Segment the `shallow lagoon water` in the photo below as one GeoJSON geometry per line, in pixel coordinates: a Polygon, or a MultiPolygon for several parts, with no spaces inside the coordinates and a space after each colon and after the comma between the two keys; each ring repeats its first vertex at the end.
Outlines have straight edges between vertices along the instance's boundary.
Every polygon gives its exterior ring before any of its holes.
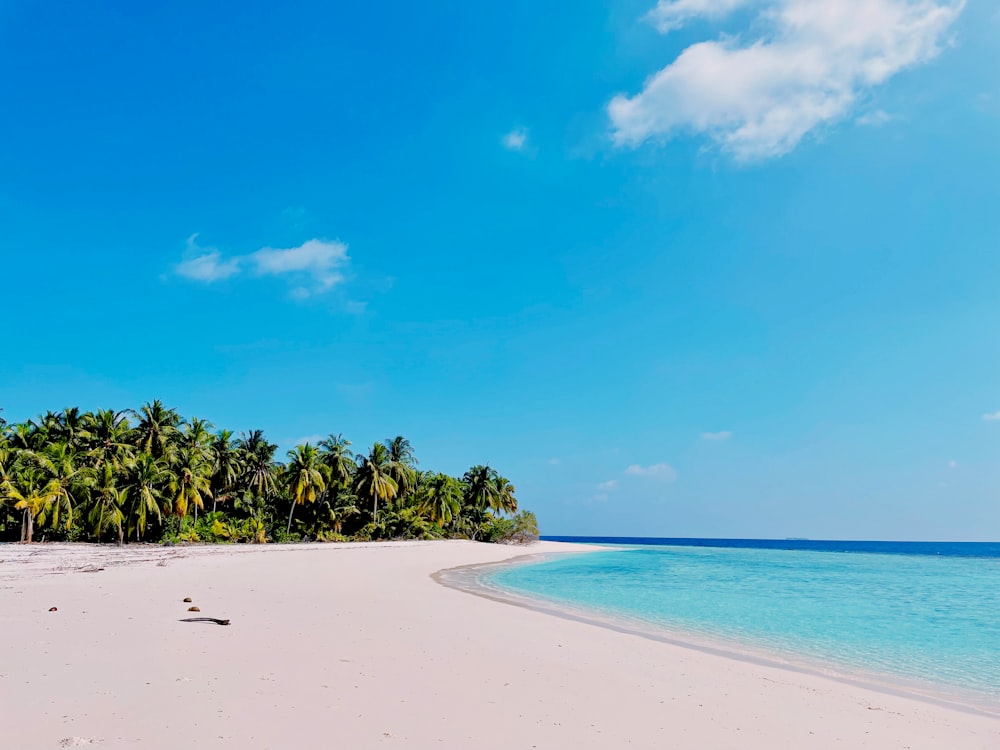
{"type": "Polygon", "coordinates": [[[848,674],[857,673],[972,692],[990,701],[1000,701],[1000,558],[936,555],[809,551],[780,549],[649,546],[558,557],[542,562],[501,568],[488,574],[491,585],[680,633],[831,666],[848,674]]]}

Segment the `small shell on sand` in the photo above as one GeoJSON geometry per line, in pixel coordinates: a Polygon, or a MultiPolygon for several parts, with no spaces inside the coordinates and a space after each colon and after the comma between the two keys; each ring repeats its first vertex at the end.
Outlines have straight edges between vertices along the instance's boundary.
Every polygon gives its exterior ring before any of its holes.
{"type": "Polygon", "coordinates": [[[183,602],[188,603],[192,602],[192,598],[190,597],[185,597],[183,600],[183,602]]]}
{"type": "Polygon", "coordinates": [[[200,608],[196,606],[193,606],[188,608],[189,613],[190,612],[200,612],[200,608]]]}
{"type": "Polygon", "coordinates": [[[52,612],[53,612],[57,611],[57,607],[52,607],[47,611],[52,612]]]}

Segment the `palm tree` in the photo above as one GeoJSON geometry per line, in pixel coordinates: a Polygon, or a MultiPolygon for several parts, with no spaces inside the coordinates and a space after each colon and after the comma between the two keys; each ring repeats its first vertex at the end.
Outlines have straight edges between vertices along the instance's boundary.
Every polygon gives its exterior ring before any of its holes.
{"type": "Polygon", "coordinates": [[[466,505],[470,505],[481,510],[486,510],[496,507],[498,503],[498,491],[494,479],[495,471],[488,466],[478,465],[473,467],[464,475],[463,480],[467,486],[465,499],[466,505]]]}
{"type": "Polygon", "coordinates": [[[355,490],[360,498],[370,501],[372,505],[373,523],[377,523],[377,507],[379,501],[388,502],[395,498],[399,490],[398,481],[392,476],[399,473],[399,467],[391,460],[389,451],[384,444],[376,443],[372,447],[367,457],[359,457],[357,471],[355,477],[355,490]]]}
{"type": "Polygon", "coordinates": [[[183,518],[189,509],[193,504],[195,524],[199,509],[204,510],[204,497],[212,497],[210,480],[213,466],[211,451],[212,436],[210,432],[211,424],[205,420],[194,418],[185,424],[177,440],[177,447],[174,453],[172,467],[177,475],[177,488],[175,492],[175,510],[183,518]],[[181,504],[185,509],[180,512],[181,504]]]}
{"type": "Polygon", "coordinates": [[[461,488],[455,479],[445,474],[438,473],[432,476],[422,487],[418,495],[420,499],[420,511],[441,528],[452,521],[460,509],[461,488]]]}
{"type": "Polygon", "coordinates": [[[151,516],[155,516],[157,523],[162,521],[161,505],[166,503],[165,491],[174,477],[164,460],[155,458],[147,452],[142,452],[129,464],[122,492],[130,507],[128,515],[128,534],[131,538],[134,531],[136,541],[140,541],[146,530],[151,516]]]}
{"type": "Polygon", "coordinates": [[[96,412],[87,414],[83,423],[88,437],[87,443],[90,447],[89,453],[94,466],[99,467],[109,462],[116,470],[120,469],[134,453],[134,449],[129,440],[131,431],[125,411],[99,410],[96,412]]]}
{"type": "Polygon", "coordinates": [[[277,446],[268,442],[261,430],[253,430],[248,434],[243,432],[237,443],[237,447],[240,452],[240,460],[243,470],[242,483],[246,490],[260,497],[265,497],[275,492],[275,484],[276,464],[274,460],[274,456],[277,446]]]}
{"type": "Polygon", "coordinates": [[[150,454],[154,458],[163,458],[169,454],[173,441],[178,436],[181,419],[176,410],[164,407],[163,403],[158,399],[144,405],[137,411],[130,412],[137,420],[136,435],[138,448],[150,454]]]}
{"type": "Polygon", "coordinates": [[[389,459],[388,468],[390,475],[396,482],[398,486],[398,495],[403,496],[413,488],[415,483],[417,459],[415,457],[412,445],[409,440],[400,435],[385,441],[384,445],[388,452],[389,459]]]}
{"type": "Polygon", "coordinates": [[[517,500],[515,496],[515,488],[511,482],[506,478],[494,472],[494,479],[493,477],[495,503],[493,509],[504,513],[513,514],[517,512],[518,506],[517,500]]]}
{"type": "Polygon", "coordinates": [[[82,449],[84,443],[90,436],[85,427],[86,415],[82,413],[78,407],[65,408],[58,418],[58,427],[55,433],[59,440],[65,443],[74,451],[78,451],[82,449]]]}
{"type": "Polygon", "coordinates": [[[302,505],[315,502],[317,493],[325,490],[326,486],[323,475],[323,467],[318,449],[308,444],[298,446],[287,453],[289,460],[286,472],[286,477],[292,501],[286,533],[290,533],[293,515],[296,505],[302,505]]]}
{"type": "Polygon", "coordinates": [[[494,480],[495,471],[488,466],[476,465],[466,472],[462,479],[465,485],[463,516],[468,526],[467,531],[474,540],[478,540],[480,534],[489,518],[488,510],[497,506],[499,500],[497,488],[494,480]]]}
{"type": "Polygon", "coordinates": [[[210,446],[210,452],[212,463],[211,485],[213,502],[212,510],[214,513],[218,502],[225,502],[233,496],[237,481],[242,471],[240,454],[232,439],[233,432],[227,430],[219,430],[210,446]]]}
{"type": "Polygon", "coordinates": [[[396,436],[385,441],[384,445],[388,449],[391,460],[412,468],[420,463],[416,459],[412,444],[408,439],[402,436],[396,436]]]}
{"type": "Polygon", "coordinates": [[[123,494],[116,484],[116,474],[114,465],[109,461],[105,461],[99,468],[94,498],[88,519],[98,542],[105,531],[111,528],[117,532],[118,544],[122,544],[124,535],[123,528],[125,516],[122,510],[123,494]]]}
{"type": "Polygon", "coordinates": [[[330,482],[331,486],[344,486],[350,481],[355,467],[353,453],[349,450],[351,443],[340,434],[331,435],[319,443],[322,460],[329,470],[330,482]]]}
{"type": "Polygon", "coordinates": [[[198,509],[204,509],[204,497],[211,497],[210,474],[211,467],[204,454],[196,446],[186,445],[178,450],[177,458],[168,483],[169,492],[173,505],[173,512],[183,520],[187,515],[190,508],[193,507],[196,521],[198,509]]]}
{"type": "Polygon", "coordinates": [[[13,449],[19,451],[30,451],[41,447],[43,442],[40,438],[40,433],[36,425],[30,421],[14,424],[12,428],[9,430],[8,439],[13,449]]]}
{"type": "Polygon", "coordinates": [[[0,488],[0,496],[16,509],[23,512],[21,542],[32,543],[36,521],[40,525],[44,524],[47,511],[58,501],[60,489],[56,481],[46,477],[43,471],[37,466],[24,466],[12,473],[0,488]]]}
{"type": "Polygon", "coordinates": [[[85,499],[93,482],[93,470],[77,465],[78,456],[67,443],[58,442],[49,444],[44,451],[33,455],[33,459],[48,478],[54,481],[58,487],[57,496],[50,509],[49,514],[52,526],[58,526],[61,519],[65,516],[67,530],[72,526],[74,506],[78,505],[80,499],[85,499]]]}

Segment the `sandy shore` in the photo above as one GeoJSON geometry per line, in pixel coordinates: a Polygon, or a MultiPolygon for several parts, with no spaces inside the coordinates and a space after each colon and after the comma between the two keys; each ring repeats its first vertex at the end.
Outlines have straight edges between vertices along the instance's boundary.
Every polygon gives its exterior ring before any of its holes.
{"type": "MultiPolygon", "coordinates": [[[[912,748],[1000,748],[1000,720],[805,674],[727,658],[497,602],[439,585],[430,576],[441,569],[510,558],[527,550],[465,542],[393,544],[117,549],[52,545],[0,546],[0,709],[3,747],[13,750],[92,746],[104,748],[413,748],[912,748]],[[198,616],[229,618],[230,627],[179,621],[198,616]],[[202,612],[190,615],[181,599],[190,595],[202,612]]],[[[541,543],[529,551],[566,551],[566,545],[541,543]]]]}

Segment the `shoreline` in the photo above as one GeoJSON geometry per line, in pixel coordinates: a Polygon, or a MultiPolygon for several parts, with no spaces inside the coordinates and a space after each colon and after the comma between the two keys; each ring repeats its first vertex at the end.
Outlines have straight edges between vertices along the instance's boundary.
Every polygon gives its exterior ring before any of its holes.
{"type": "Polygon", "coordinates": [[[486,583],[477,573],[497,570],[516,565],[532,565],[563,554],[577,552],[619,551],[624,548],[603,546],[595,542],[559,542],[587,548],[576,551],[531,553],[496,562],[475,563],[438,571],[431,576],[438,584],[492,601],[523,608],[545,614],[724,658],[834,681],[847,685],[990,718],[1000,719],[1000,702],[988,694],[945,684],[907,679],[900,675],[851,669],[846,665],[791,651],[770,650],[742,642],[664,626],[639,618],[632,618],[540,596],[532,596],[516,590],[486,583]]]}
{"type": "Polygon", "coordinates": [[[8,715],[19,718],[4,730],[6,743],[21,750],[92,746],[116,750],[194,748],[327,748],[333,740],[348,747],[426,747],[493,750],[677,746],[771,750],[775,747],[940,750],[988,750],[1000,746],[1000,719],[781,668],[748,662],[497,602],[441,585],[432,577],[454,569],[542,554],[590,552],[579,545],[542,543],[525,548],[460,541],[122,549],[86,546],[0,548],[0,698],[8,715]],[[201,608],[200,617],[229,620],[229,626],[189,621],[185,597],[201,608]]]}

